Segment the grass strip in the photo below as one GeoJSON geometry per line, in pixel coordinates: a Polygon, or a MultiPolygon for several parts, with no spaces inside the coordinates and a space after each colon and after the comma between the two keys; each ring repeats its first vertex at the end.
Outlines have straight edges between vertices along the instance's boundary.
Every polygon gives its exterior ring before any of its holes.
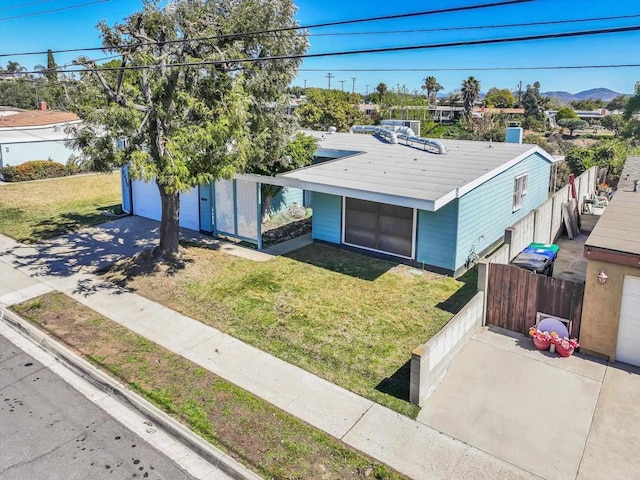
{"type": "Polygon", "coordinates": [[[106,273],[106,279],[124,286],[149,299],[220,330],[251,345],[411,418],[415,418],[420,409],[409,402],[410,364],[411,352],[438,332],[476,293],[476,272],[471,272],[459,280],[432,274],[422,270],[321,244],[313,244],[286,255],[261,263],[233,256],[221,251],[191,246],[184,249],[184,268],[166,268],[138,257],[121,262],[106,273]]]}
{"type": "Polygon", "coordinates": [[[195,432],[251,469],[268,478],[288,480],[295,479],[400,479],[405,477],[357,452],[331,436],[314,428],[227,381],[117,324],[61,293],[55,291],[11,307],[16,313],[39,327],[100,368],[124,383],[158,407],[183,423],[195,432]]]}
{"type": "Polygon", "coordinates": [[[66,177],[37,181],[3,184],[0,196],[0,232],[21,242],[28,243],[44,240],[82,228],[95,225],[110,220],[100,213],[121,203],[121,188],[119,172],[107,174],[97,174],[66,177]]]}

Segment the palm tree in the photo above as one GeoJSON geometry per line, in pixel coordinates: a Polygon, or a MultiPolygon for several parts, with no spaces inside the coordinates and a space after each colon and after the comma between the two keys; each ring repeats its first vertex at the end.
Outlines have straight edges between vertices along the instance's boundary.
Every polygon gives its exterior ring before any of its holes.
{"type": "Polygon", "coordinates": [[[388,88],[386,84],[381,82],[376,87],[376,91],[379,93],[381,100],[387,92],[388,88]]]}
{"type": "Polygon", "coordinates": [[[472,76],[470,76],[462,82],[461,92],[466,116],[470,117],[472,109],[479,95],[480,89],[480,82],[472,76]]]}
{"type": "Polygon", "coordinates": [[[436,77],[430,76],[424,79],[424,83],[422,87],[423,90],[426,90],[429,104],[434,103],[436,98],[437,92],[444,88],[437,82],[436,77]]]}

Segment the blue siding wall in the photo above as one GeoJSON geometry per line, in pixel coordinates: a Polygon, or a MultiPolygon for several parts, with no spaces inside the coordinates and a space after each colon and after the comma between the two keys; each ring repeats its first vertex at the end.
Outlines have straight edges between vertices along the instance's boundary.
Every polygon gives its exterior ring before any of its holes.
{"type": "Polygon", "coordinates": [[[285,187],[273,200],[272,205],[272,214],[275,215],[283,212],[290,208],[295,203],[303,207],[304,203],[304,191],[296,188],[285,187]]]}
{"type": "Polygon", "coordinates": [[[313,209],[312,226],[313,238],[337,244],[341,244],[341,227],[342,205],[342,197],[334,195],[313,192],[312,197],[312,205],[313,209]]]}
{"type": "Polygon", "coordinates": [[[505,229],[514,224],[546,200],[548,196],[550,165],[540,154],[533,154],[521,162],[480,186],[469,192],[459,199],[458,232],[457,238],[458,242],[455,265],[456,269],[463,267],[472,247],[477,254],[503,237],[505,229]],[[512,212],[513,202],[514,178],[522,174],[528,174],[527,187],[527,193],[523,198],[523,206],[516,212],[512,212]]]}
{"type": "Polygon", "coordinates": [[[458,209],[458,201],[454,200],[436,212],[418,211],[416,254],[416,260],[427,265],[435,266],[454,271],[455,269],[457,221],[458,209]]]}

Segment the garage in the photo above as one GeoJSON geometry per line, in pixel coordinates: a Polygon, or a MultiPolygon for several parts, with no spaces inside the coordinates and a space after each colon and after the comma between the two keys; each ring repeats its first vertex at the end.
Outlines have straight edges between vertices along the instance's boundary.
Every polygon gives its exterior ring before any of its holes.
{"type": "Polygon", "coordinates": [[[413,257],[413,245],[415,218],[414,209],[352,198],[345,198],[344,207],[344,243],[350,245],[388,254],[409,258],[413,257]]]}
{"type": "Polygon", "coordinates": [[[132,183],[133,209],[133,214],[143,217],[155,220],[160,221],[161,217],[161,201],[157,185],[152,182],[145,182],[138,180],[134,180],[132,183]]]}
{"type": "MultiPolygon", "coordinates": [[[[143,182],[135,179],[132,183],[133,207],[133,214],[139,216],[159,221],[161,220],[161,203],[160,196],[157,185],[152,182],[143,182]]],[[[199,231],[199,201],[198,188],[196,187],[185,193],[180,193],[180,218],[179,223],[180,227],[186,228],[199,231]]]]}
{"type": "Polygon", "coordinates": [[[199,202],[198,187],[194,187],[189,192],[180,194],[180,218],[179,222],[181,227],[197,231],[199,231],[200,225],[199,202]]]}
{"type": "Polygon", "coordinates": [[[618,334],[616,353],[616,360],[622,362],[640,367],[640,277],[626,275],[624,278],[618,334]]]}

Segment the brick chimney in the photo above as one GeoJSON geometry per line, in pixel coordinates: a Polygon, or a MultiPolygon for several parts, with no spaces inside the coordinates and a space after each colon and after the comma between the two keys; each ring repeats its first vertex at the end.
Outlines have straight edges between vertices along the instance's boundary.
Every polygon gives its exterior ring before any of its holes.
{"type": "Polygon", "coordinates": [[[44,101],[39,101],[38,104],[38,110],[45,111],[47,110],[47,103],[44,101]]]}

